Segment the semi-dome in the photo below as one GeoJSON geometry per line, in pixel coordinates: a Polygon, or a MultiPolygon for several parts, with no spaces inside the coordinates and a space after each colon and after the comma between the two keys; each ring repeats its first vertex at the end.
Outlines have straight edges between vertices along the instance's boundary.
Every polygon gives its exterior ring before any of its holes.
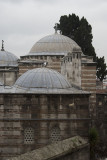
{"type": "Polygon", "coordinates": [[[3,50],[1,50],[0,53],[0,66],[17,66],[18,64],[18,58],[13,54],[7,51],[3,50]]]}
{"type": "Polygon", "coordinates": [[[37,69],[33,69],[26,72],[21,76],[19,77],[14,86],[16,88],[21,88],[27,90],[48,89],[66,89],[71,87],[71,86],[67,80],[58,72],[54,70],[46,68],[35,68],[37,69]]]}
{"type": "Polygon", "coordinates": [[[70,38],[66,36],[56,33],[55,34],[47,36],[41,39],[36,43],[34,44],[29,53],[29,55],[55,55],[53,54],[58,55],[64,55],[65,53],[72,52],[73,48],[76,47],[74,48],[79,48],[80,50],[80,48],[76,42],[70,38]]]}

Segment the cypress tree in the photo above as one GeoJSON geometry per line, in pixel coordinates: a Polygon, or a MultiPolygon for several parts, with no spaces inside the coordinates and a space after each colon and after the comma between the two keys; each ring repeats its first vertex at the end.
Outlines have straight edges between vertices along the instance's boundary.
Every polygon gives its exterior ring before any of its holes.
{"type": "Polygon", "coordinates": [[[97,61],[97,72],[96,74],[98,79],[101,81],[104,79],[107,74],[106,65],[104,57],[100,57],[100,58],[96,56],[95,50],[92,44],[93,35],[92,34],[92,28],[91,26],[85,18],[83,16],[80,20],[79,17],[76,15],[74,14],[70,15],[70,13],[67,17],[67,15],[61,16],[58,24],[58,28],[60,31],[60,33],[73,39],[81,48],[84,54],[89,56],[93,56],[93,59],[96,63],[97,61]]]}

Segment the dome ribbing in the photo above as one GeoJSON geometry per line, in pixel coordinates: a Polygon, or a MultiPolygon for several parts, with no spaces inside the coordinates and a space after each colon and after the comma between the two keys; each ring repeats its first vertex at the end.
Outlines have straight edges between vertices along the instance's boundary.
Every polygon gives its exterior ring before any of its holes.
{"type": "Polygon", "coordinates": [[[14,86],[17,88],[23,88],[31,90],[31,89],[35,90],[33,89],[66,89],[71,87],[71,86],[67,80],[58,72],[54,70],[46,68],[38,68],[36,69],[30,70],[26,72],[21,76],[19,77],[14,86]]]}

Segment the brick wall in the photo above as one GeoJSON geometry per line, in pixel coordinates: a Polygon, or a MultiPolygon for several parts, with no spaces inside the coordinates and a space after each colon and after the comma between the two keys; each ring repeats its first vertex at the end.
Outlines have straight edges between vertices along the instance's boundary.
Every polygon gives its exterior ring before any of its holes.
{"type": "Polygon", "coordinates": [[[91,94],[90,99],[90,111],[92,115],[92,116],[96,116],[96,64],[94,63],[82,63],[81,74],[81,88],[86,91],[90,91],[91,94]]]}
{"type": "Polygon", "coordinates": [[[25,62],[21,61],[23,62],[20,61],[19,66],[19,76],[20,76],[27,71],[31,69],[38,68],[39,68],[43,67],[43,63],[46,62],[47,62],[47,66],[45,67],[56,70],[59,72],[61,72],[61,58],[64,56],[36,56],[38,57],[33,57],[33,60],[31,56],[30,59],[29,57],[25,59],[25,62]],[[29,60],[29,64],[28,61],[26,64],[26,62],[28,58],[31,60],[30,62],[29,60]],[[33,63],[31,62],[32,61],[33,61],[33,63]]]}

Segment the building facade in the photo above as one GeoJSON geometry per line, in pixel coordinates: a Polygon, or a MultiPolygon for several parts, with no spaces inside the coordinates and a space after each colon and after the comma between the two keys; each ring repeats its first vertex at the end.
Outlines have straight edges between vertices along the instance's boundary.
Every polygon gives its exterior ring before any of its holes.
{"type": "Polygon", "coordinates": [[[88,131],[90,126],[89,105],[89,93],[85,91],[79,90],[71,86],[69,82],[59,73],[57,71],[44,68],[39,68],[37,69],[29,70],[21,76],[18,79],[15,84],[13,88],[4,88],[4,86],[1,86],[0,103],[0,124],[1,128],[0,133],[1,137],[0,146],[0,155],[1,159],[5,160],[7,158],[16,156],[34,149],[42,147],[48,144],[57,142],[64,139],[79,135],[87,139],[88,137],[88,131]]]}
{"type": "Polygon", "coordinates": [[[28,54],[24,56],[21,56],[19,60],[13,55],[8,52],[4,51],[3,46],[0,53],[0,57],[1,59],[3,54],[6,55],[6,62],[8,61],[8,67],[4,61],[2,61],[4,67],[7,71],[2,70],[3,75],[1,79],[0,88],[0,138],[0,159],[5,160],[10,157],[13,157],[32,150],[38,148],[42,147],[48,144],[55,143],[62,140],[78,135],[88,140],[88,133],[90,126],[90,119],[93,112],[94,117],[96,114],[96,70],[96,63],[94,63],[92,57],[88,57],[83,54],[80,47],[71,39],[65,36],[58,34],[56,31],[55,34],[47,36],[35,43],[28,54]],[[11,55],[12,61],[7,57],[11,55]]]}

